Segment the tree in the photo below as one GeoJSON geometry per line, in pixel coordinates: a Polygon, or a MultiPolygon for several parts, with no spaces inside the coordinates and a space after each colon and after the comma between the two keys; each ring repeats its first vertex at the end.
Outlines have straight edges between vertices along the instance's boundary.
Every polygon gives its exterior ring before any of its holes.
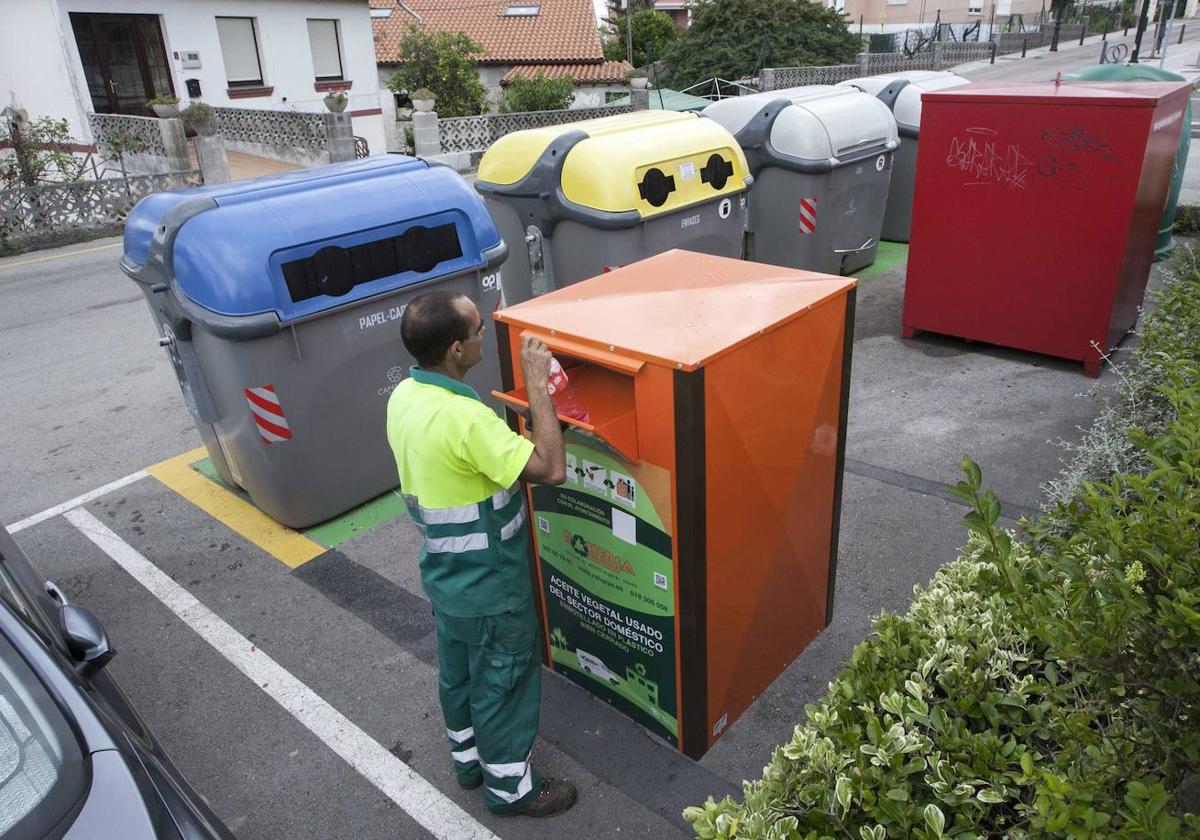
{"type": "Polygon", "coordinates": [[[750,76],[765,66],[798,66],[846,63],[852,62],[860,47],[859,38],[850,32],[841,12],[804,0],[697,0],[689,5],[693,20],[666,56],[670,69],[670,84],[678,89],[715,77],[733,80],[750,76]]]}
{"type": "MultiPolygon", "coordinates": [[[[668,49],[679,37],[679,31],[670,16],[662,12],[649,10],[635,12],[632,16],[633,48],[633,64],[636,68],[644,66],[652,60],[662,59],[668,49]]],[[[604,42],[604,53],[606,60],[619,61],[627,58],[628,18],[623,15],[618,19],[617,32],[604,42]]]]}
{"type": "Polygon", "coordinates": [[[393,92],[406,94],[419,88],[428,88],[436,95],[436,111],[442,118],[474,115],[483,112],[485,104],[485,90],[480,82],[474,57],[483,53],[483,47],[472,41],[465,33],[430,32],[413,25],[399,45],[397,59],[401,65],[400,69],[387,80],[386,85],[393,92]]]}
{"type": "Polygon", "coordinates": [[[30,123],[23,112],[0,121],[0,141],[12,147],[13,154],[0,159],[0,188],[8,189],[20,186],[33,186],[44,181],[70,181],[78,179],[84,170],[85,162],[69,150],[73,142],[67,120],[43,116],[30,123]]]}
{"type": "Polygon", "coordinates": [[[568,74],[555,79],[548,78],[539,70],[534,77],[529,79],[521,78],[514,79],[507,84],[501,103],[501,110],[505,112],[520,112],[558,110],[567,109],[574,99],[574,81],[568,74]]]}

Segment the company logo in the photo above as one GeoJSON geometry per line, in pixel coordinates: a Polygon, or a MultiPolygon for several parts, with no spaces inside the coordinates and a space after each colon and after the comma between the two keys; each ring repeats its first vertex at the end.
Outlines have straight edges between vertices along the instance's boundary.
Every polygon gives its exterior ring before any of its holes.
{"type": "Polygon", "coordinates": [[[876,170],[882,172],[886,165],[886,156],[881,155],[876,159],[875,166],[876,170]]]}
{"type": "Polygon", "coordinates": [[[685,228],[691,226],[699,225],[701,221],[701,214],[697,214],[692,216],[681,219],[681,228],[685,228]]]}
{"type": "Polygon", "coordinates": [[[1154,122],[1152,129],[1154,132],[1171,125],[1183,116],[1183,111],[1176,111],[1169,115],[1154,122]]]}
{"type": "Polygon", "coordinates": [[[718,209],[718,214],[721,220],[728,219],[732,211],[732,202],[729,198],[725,198],[720,203],[718,209]]]}
{"type": "Polygon", "coordinates": [[[405,377],[406,372],[404,366],[393,366],[386,372],[387,385],[377,389],[377,395],[382,397],[387,396],[392,392],[405,377]]]}
{"type": "Polygon", "coordinates": [[[563,530],[563,540],[577,556],[616,573],[634,575],[635,571],[632,565],[626,560],[593,543],[588,541],[580,535],[563,530]]]}

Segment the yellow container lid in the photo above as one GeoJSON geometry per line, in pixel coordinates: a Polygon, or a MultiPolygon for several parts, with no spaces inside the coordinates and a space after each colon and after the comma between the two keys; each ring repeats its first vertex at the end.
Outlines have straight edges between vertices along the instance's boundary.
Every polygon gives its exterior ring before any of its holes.
{"type": "Polygon", "coordinates": [[[690,113],[643,111],[512,133],[501,138],[484,153],[479,165],[477,186],[485,193],[506,194],[531,175],[547,154],[558,155],[558,148],[550,149],[557,139],[577,131],[585,135],[565,151],[558,182],[564,198],[577,206],[604,213],[637,213],[644,219],[745,190],[749,182],[749,170],[744,154],[733,136],[716,122],[690,113]]]}

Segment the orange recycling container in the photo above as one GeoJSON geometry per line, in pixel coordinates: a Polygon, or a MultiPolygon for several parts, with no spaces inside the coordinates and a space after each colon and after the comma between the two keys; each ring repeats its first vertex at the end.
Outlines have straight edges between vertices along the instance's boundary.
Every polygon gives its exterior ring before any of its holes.
{"type": "Polygon", "coordinates": [[[531,559],[549,667],[604,699],[694,759],[701,755],[830,621],[835,577],[854,310],[855,280],[675,250],[495,312],[504,391],[494,394],[508,405],[515,428],[527,432],[528,403],[519,360],[520,337],[530,331],[545,341],[569,375],[573,405],[558,414],[566,429],[568,480],[560,487],[532,486],[528,489],[535,556],[531,559]]]}

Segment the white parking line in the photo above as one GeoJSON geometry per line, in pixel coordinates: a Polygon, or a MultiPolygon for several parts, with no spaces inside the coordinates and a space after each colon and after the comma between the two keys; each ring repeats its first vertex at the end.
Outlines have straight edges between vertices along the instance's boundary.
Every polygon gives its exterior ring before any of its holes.
{"type": "Polygon", "coordinates": [[[480,823],[234,629],[85,509],[67,511],[65,518],[267,694],[431,834],[449,840],[498,840],[497,836],[480,823]]]}
{"type": "Polygon", "coordinates": [[[147,477],[149,474],[143,469],[55,506],[30,516],[7,527],[7,531],[12,534],[32,526],[83,505],[108,493],[147,477]]]}

